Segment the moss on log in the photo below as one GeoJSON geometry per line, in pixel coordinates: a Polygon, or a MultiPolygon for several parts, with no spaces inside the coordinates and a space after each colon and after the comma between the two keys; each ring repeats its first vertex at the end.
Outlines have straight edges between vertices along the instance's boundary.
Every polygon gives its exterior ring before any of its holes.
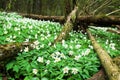
{"type": "Polygon", "coordinates": [[[60,42],[64,39],[66,39],[69,34],[69,33],[73,28],[74,24],[76,20],[78,7],[75,7],[73,11],[71,12],[67,18],[67,19],[66,23],[65,23],[63,28],[59,35],[58,36],[54,41],[54,45],[56,42],[60,42]]]}
{"type": "Polygon", "coordinates": [[[102,65],[104,68],[107,75],[109,79],[110,80],[120,80],[120,74],[118,66],[113,62],[111,58],[106,51],[102,48],[100,46],[92,35],[88,29],[87,32],[91,41],[92,41],[92,44],[94,48],[97,53],[102,65]]]}

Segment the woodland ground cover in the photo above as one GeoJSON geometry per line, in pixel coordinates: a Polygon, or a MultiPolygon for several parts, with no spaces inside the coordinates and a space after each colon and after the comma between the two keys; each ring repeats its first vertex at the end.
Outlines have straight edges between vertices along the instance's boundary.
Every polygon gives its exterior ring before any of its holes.
{"type": "MultiPolygon", "coordinates": [[[[100,65],[101,67],[100,62],[91,44],[91,42],[88,38],[87,34],[82,34],[81,32],[77,32],[73,31],[69,33],[69,38],[68,36],[67,40],[62,40],[62,43],[57,43],[53,46],[52,47],[50,46],[54,40],[60,32],[63,26],[58,23],[47,21],[43,21],[30,19],[28,18],[24,18],[20,16],[16,13],[12,13],[0,12],[0,44],[5,44],[13,42],[25,42],[34,41],[35,46],[31,45],[35,47],[32,51],[27,47],[20,52],[17,57],[14,58],[6,64],[5,68],[6,68],[7,75],[9,79],[9,80],[13,80],[17,79],[22,78],[25,80],[67,80],[84,80],[89,78],[94,74],[99,71],[100,65]]],[[[120,36],[116,34],[107,32],[102,30],[97,31],[92,29],[89,30],[96,36],[96,38],[101,45],[109,52],[112,57],[114,57],[120,54],[120,47],[119,49],[120,43],[119,45],[120,36]]]]}

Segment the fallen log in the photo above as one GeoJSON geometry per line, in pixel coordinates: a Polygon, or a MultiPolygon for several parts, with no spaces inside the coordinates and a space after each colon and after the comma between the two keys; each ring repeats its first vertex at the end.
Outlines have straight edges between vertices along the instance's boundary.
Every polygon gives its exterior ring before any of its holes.
{"type": "Polygon", "coordinates": [[[55,22],[60,22],[62,25],[65,21],[65,20],[64,16],[45,16],[33,14],[29,14],[19,13],[19,15],[23,16],[23,17],[35,19],[40,20],[45,20],[45,21],[49,20],[55,22]]]}
{"type": "Polygon", "coordinates": [[[73,11],[68,15],[70,16],[67,16],[67,19],[65,24],[64,25],[63,29],[62,30],[56,39],[55,39],[53,44],[57,43],[55,42],[60,42],[65,39],[66,39],[69,34],[69,33],[73,28],[74,24],[76,20],[78,7],[75,7],[73,11]]]}
{"type": "Polygon", "coordinates": [[[107,31],[118,34],[120,34],[120,31],[117,30],[107,29],[107,31]]]}
{"type": "Polygon", "coordinates": [[[108,27],[106,26],[110,27],[112,25],[120,25],[120,17],[118,16],[78,16],[77,21],[79,22],[77,23],[84,22],[90,25],[98,25],[108,27]],[[91,24],[92,23],[94,24],[91,24]]]}
{"type": "Polygon", "coordinates": [[[97,53],[103,67],[104,68],[107,75],[109,79],[110,80],[120,80],[120,74],[118,66],[114,63],[113,62],[111,58],[106,51],[102,48],[100,46],[92,35],[88,29],[87,32],[90,39],[92,42],[92,44],[94,48],[97,53]]]}
{"type": "Polygon", "coordinates": [[[26,47],[30,48],[28,49],[32,49],[34,48],[30,45],[34,43],[30,42],[24,42],[22,43],[13,43],[2,45],[0,45],[0,62],[5,60],[8,59],[13,58],[15,56],[22,50],[26,47]]]}
{"type": "MultiPolygon", "coordinates": [[[[108,80],[105,72],[103,68],[100,70],[99,71],[99,72],[95,74],[90,78],[87,80],[108,80]]],[[[120,69],[120,56],[116,57],[112,59],[115,64],[119,67],[119,71],[120,69]]]]}
{"type": "MultiPolygon", "coordinates": [[[[120,17],[118,16],[78,16],[77,19],[78,22],[76,23],[80,23],[83,22],[88,24],[89,25],[94,25],[105,26],[105,27],[113,25],[120,25],[120,17]]],[[[64,16],[45,16],[33,14],[26,14],[20,13],[18,14],[24,17],[36,19],[41,20],[48,20],[56,22],[59,22],[63,24],[65,21],[65,20],[64,16]]]]}

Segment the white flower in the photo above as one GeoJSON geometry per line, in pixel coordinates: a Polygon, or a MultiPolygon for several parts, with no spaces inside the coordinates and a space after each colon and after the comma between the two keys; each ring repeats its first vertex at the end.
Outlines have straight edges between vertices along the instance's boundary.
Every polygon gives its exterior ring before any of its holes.
{"type": "Polygon", "coordinates": [[[69,55],[72,56],[73,55],[73,51],[69,51],[69,55]]]}
{"type": "Polygon", "coordinates": [[[55,58],[55,54],[54,53],[50,55],[52,56],[50,57],[55,58]]]}
{"type": "Polygon", "coordinates": [[[63,72],[64,74],[69,72],[70,68],[66,66],[67,67],[63,68],[63,72]]]}
{"type": "Polygon", "coordinates": [[[89,54],[90,53],[90,49],[87,49],[86,51],[82,53],[82,56],[85,56],[89,54]]]}
{"type": "Polygon", "coordinates": [[[78,61],[81,56],[82,55],[78,55],[77,57],[76,55],[74,59],[78,61]]]}
{"type": "Polygon", "coordinates": [[[42,41],[46,39],[44,38],[43,36],[41,39],[42,41]]]}
{"type": "Polygon", "coordinates": [[[61,58],[66,59],[66,57],[62,52],[60,55],[61,58]]]}
{"type": "Polygon", "coordinates": [[[7,34],[9,32],[5,30],[4,33],[5,34],[7,34]]]}
{"type": "Polygon", "coordinates": [[[35,45],[39,45],[39,41],[37,40],[35,41],[34,42],[35,45]]]}
{"type": "Polygon", "coordinates": [[[89,45],[89,48],[93,49],[93,46],[89,45]]]}
{"type": "Polygon", "coordinates": [[[50,47],[52,43],[50,42],[48,44],[50,47]]]}
{"type": "Polygon", "coordinates": [[[73,74],[77,74],[78,73],[78,69],[76,68],[72,68],[72,72],[73,74]]]}
{"type": "Polygon", "coordinates": [[[48,34],[47,37],[50,37],[52,35],[48,34]]]}
{"type": "Polygon", "coordinates": [[[62,40],[62,44],[65,44],[65,40],[62,40]]]}
{"type": "Polygon", "coordinates": [[[19,36],[21,33],[22,32],[18,32],[19,36]]]}
{"type": "Polygon", "coordinates": [[[35,46],[35,47],[38,51],[40,48],[39,46],[35,46]]]}
{"type": "Polygon", "coordinates": [[[80,45],[77,45],[75,46],[77,50],[78,49],[82,46],[80,45]]]}
{"type": "Polygon", "coordinates": [[[28,52],[29,50],[29,48],[27,47],[25,47],[24,52],[28,52]]]}
{"type": "Polygon", "coordinates": [[[106,44],[108,44],[108,40],[106,40],[106,44]]]}
{"type": "Polygon", "coordinates": [[[39,47],[44,48],[44,44],[43,44],[39,47]]]}
{"type": "Polygon", "coordinates": [[[37,61],[43,63],[43,57],[38,57],[37,61]]]}
{"type": "Polygon", "coordinates": [[[62,44],[62,45],[64,48],[68,48],[68,45],[66,44],[62,44]]]}
{"type": "Polygon", "coordinates": [[[57,39],[57,36],[55,36],[54,39],[57,39]]]}
{"type": "Polygon", "coordinates": [[[6,41],[11,41],[11,39],[10,38],[6,38],[6,41]]]}
{"type": "Polygon", "coordinates": [[[34,27],[30,26],[29,25],[29,29],[32,29],[34,27]]]}
{"type": "Polygon", "coordinates": [[[38,71],[37,69],[33,69],[32,71],[35,75],[36,73],[37,75],[38,71]]]}
{"type": "Polygon", "coordinates": [[[58,57],[53,58],[56,60],[54,61],[55,63],[60,61],[62,60],[58,57]]]}
{"type": "Polygon", "coordinates": [[[59,52],[55,52],[56,56],[60,56],[61,53],[59,52]]]}
{"type": "Polygon", "coordinates": [[[53,47],[56,48],[56,45],[54,43],[53,47]]]}
{"type": "Polygon", "coordinates": [[[50,64],[50,60],[47,60],[46,63],[47,65],[50,64]]]}
{"type": "Polygon", "coordinates": [[[70,49],[73,49],[73,46],[70,46],[70,49]]]}
{"type": "Polygon", "coordinates": [[[29,42],[29,39],[26,39],[25,42],[29,42]]]}
{"type": "Polygon", "coordinates": [[[20,28],[15,27],[14,30],[16,31],[20,30],[20,28]]]}
{"type": "Polygon", "coordinates": [[[35,38],[36,40],[38,36],[38,35],[36,33],[35,38]]]}
{"type": "Polygon", "coordinates": [[[114,51],[115,49],[115,44],[113,43],[111,43],[110,46],[114,51]]]}

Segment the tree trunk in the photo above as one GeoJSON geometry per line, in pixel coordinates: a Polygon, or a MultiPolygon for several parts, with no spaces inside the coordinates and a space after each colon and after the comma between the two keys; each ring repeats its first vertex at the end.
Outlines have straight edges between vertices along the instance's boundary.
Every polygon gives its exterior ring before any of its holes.
{"type": "Polygon", "coordinates": [[[94,48],[97,53],[99,58],[100,58],[101,63],[104,68],[107,75],[109,79],[110,80],[120,80],[120,74],[118,66],[114,63],[113,62],[112,60],[106,51],[100,47],[100,46],[96,41],[95,39],[90,32],[90,31],[87,30],[87,32],[91,41],[92,41],[92,44],[94,48]]]}
{"type": "Polygon", "coordinates": [[[76,20],[77,14],[76,15],[78,8],[79,7],[75,7],[73,11],[71,12],[67,18],[67,19],[66,23],[65,23],[63,28],[61,32],[58,36],[54,41],[54,45],[56,42],[60,42],[64,39],[66,39],[69,34],[69,33],[73,28],[74,24],[76,20]]]}

